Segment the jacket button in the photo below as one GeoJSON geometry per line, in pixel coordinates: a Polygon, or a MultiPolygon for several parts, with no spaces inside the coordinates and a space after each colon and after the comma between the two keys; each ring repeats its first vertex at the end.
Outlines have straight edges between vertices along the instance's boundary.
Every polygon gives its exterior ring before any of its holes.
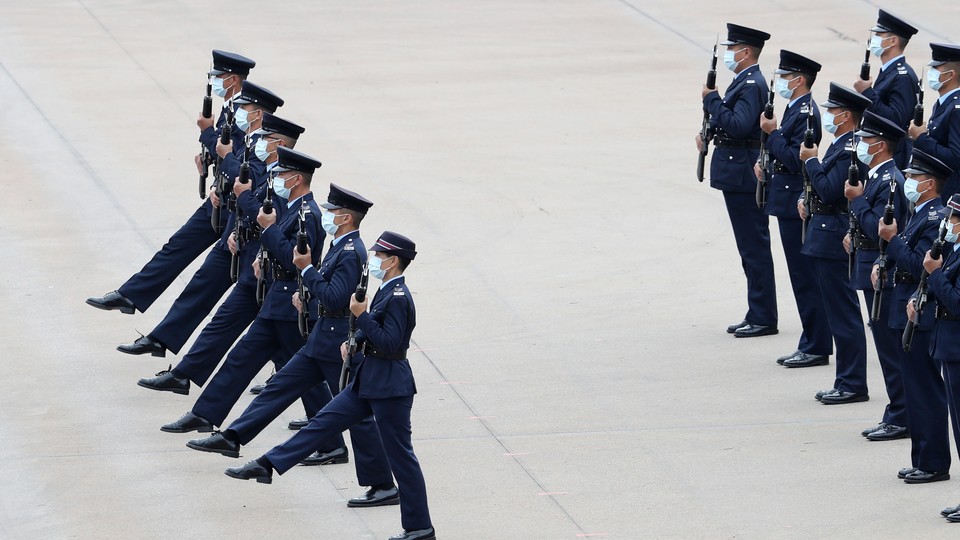
{"type": "Polygon", "coordinates": [[[288,287],[284,286],[283,289],[285,291],[289,290],[288,289],[288,287]]]}
{"type": "Polygon", "coordinates": [[[732,156],[728,156],[728,160],[732,160],[732,156]]]}
{"type": "Polygon", "coordinates": [[[789,189],[790,187],[789,185],[785,185],[785,189],[789,189]]]}
{"type": "Polygon", "coordinates": [[[825,227],[825,224],[822,223],[821,226],[822,228],[825,227]]]}

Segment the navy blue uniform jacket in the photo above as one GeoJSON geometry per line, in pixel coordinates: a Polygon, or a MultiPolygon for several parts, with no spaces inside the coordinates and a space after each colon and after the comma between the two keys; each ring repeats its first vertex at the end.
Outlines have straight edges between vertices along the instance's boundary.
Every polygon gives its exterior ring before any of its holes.
{"type": "MultiPolygon", "coordinates": [[[[914,71],[902,56],[897,59],[886,69],[879,72],[871,88],[867,88],[862,94],[874,102],[868,110],[891,121],[905,130],[912,119],[917,101],[918,79],[914,71]]],[[[894,155],[895,160],[899,167],[905,167],[910,161],[911,148],[905,139],[898,147],[894,155]]]]}
{"type": "Polygon", "coordinates": [[[927,132],[919,136],[914,142],[913,146],[935,157],[956,171],[948,179],[941,197],[948,198],[960,188],[960,113],[956,110],[960,108],[960,90],[949,95],[942,105],[937,100],[927,125],[927,132]]]}
{"type": "Polygon", "coordinates": [[[341,363],[340,346],[346,339],[349,329],[349,302],[359,283],[362,265],[367,261],[367,253],[358,231],[353,231],[343,236],[327,253],[318,268],[312,266],[307,268],[303,276],[315,302],[311,310],[313,315],[328,313],[341,316],[319,316],[306,343],[304,353],[313,358],[341,363]]]}
{"type": "Polygon", "coordinates": [[[371,303],[370,309],[355,320],[358,327],[357,339],[359,344],[365,342],[368,350],[372,346],[385,355],[404,355],[402,360],[380,358],[376,356],[358,354],[355,361],[359,360],[351,389],[362,398],[373,399],[415,395],[416,388],[412,370],[405,354],[416,322],[415,305],[402,275],[378,290],[371,303]]]}
{"type": "MultiPolygon", "coordinates": [[[[851,201],[850,208],[856,216],[862,233],[875,242],[879,242],[878,226],[888,199],[891,178],[897,182],[896,193],[894,200],[894,217],[898,223],[905,223],[907,202],[903,196],[904,177],[897,168],[895,162],[891,159],[879,166],[872,176],[865,180],[865,190],[862,196],[851,201]]],[[[879,254],[878,250],[869,250],[857,249],[857,264],[854,287],[860,290],[873,290],[871,279],[872,268],[879,254]]],[[[893,274],[889,272],[891,284],[893,274]]]]}
{"type": "MultiPolygon", "coordinates": [[[[704,97],[704,106],[711,116],[711,125],[718,137],[723,137],[746,141],[759,141],[760,135],[759,118],[768,97],[768,89],[757,64],[743,71],[733,80],[722,98],[714,91],[704,97]]],[[[715,147],[710,168],[710,183],[712,187],[720,190],[738,192],[754,192],[756,188],[756,178],[753,169],[760,151],[754,148],[731,148],[715,147]]]]}
{"type": "Polygon", "coordinates": [[[802,196],[802,164],[799,157],[799,150],[806,130],[809,107],[813,106],[814,116],[814,143],[819,145],[821,138],[820,114],[816,105],[811,100],[812,94],[808,93],[786,108],[779,128],[770,133],[767,144],[771,158],[770,174],[767,202],[764,208],[765,214],[783,218],[800,220],[796,202],[802,196]],[[786,172],[775,172],[774,160],[777,162],[786,172]]]}
{"type": "MultiPolygon", "coordinates": [[[[280,265],[285,271],[295,274],[300,272],[293,263],[293,251],[296,245],[296,239],[299,228],[298,216],[301,200],[295,201],[292,207],[288,209],[286,201],[279,197],[274,197],[277,222],[263,231],[261,235],[261,243],[270,252],[271,260],[280,265]]],[[[296,309],[292,303],[292,295],[297,289],[297,279],[287,280],[275,279],[265,297],[259,316],[267,319],[276,320],[296,321],[298,317],[296,309]]],[[[325,235],[319,224],[320,211],[311,192],[303,196],[303,202],[308,205],[310,211],[306,215],[305,229],[307,234],[313,265],[319,260],[325,235]]]]}
{"type": "MultiPolygon", "coordinates": [[[[923,270],[922,262],[926,253],[931,247],[937,236],[941,219],[938,212],[943,206],[941,200],[937,197],[923,205],[919,212],[913,215],[906,227],[898,226],[901,232],[892,238],[888,246],[888,267],[895,265],[897,272],[908,272],[914,279],[914,283],[900,283],[895,286],[892,305],[888,322],[890,328],[904,329],[907,321],[905,310],[906,303],[916,290],[923,270]]],[[[935,310],[925,308],[916,329],[929,331],[933,328],[935,310]]]]}
{"type": "MultiPolygon", "coordinates": [[[[943,307],[953,315],[960,314],[960,285],[957,278],[960,273],[960,252],[953,251],[953,245],[948,243],[944,247],[944,266],[930,274],[928,281],[929,289],[937,304],[943,307]]],[[[941,319],[936,321],[931,339],[930,354],[934,359],[942,361],[960,362],[960,321],[941,319]]],[[[923,311],[933,311],[935,305],[930,301],[923,311]]]]}
{"type": "MultiPolygon", "coordinates": [[[[847,201],[843,194],[844,186],[848,177],[851,158],[849,146],[853,138],[852,132],[847,132],[836,140],[828,147],[823,160],[813,158],[806,160],[805,165],[813,187],[815,196],[824,204],[837,207],[844,211],[847,207],[847,201]]],[[[835,215],[813,214],[807,225],[808,229],[807,240],[801,249],[802,254],[828,259],[845,260],[848,256],[842,245],[843,239],[849,229],[849,218],[847,213],[835,215]]],[[[858,178],[866,178],[866,168],[857,160],[859,168],[858,178]]]]}

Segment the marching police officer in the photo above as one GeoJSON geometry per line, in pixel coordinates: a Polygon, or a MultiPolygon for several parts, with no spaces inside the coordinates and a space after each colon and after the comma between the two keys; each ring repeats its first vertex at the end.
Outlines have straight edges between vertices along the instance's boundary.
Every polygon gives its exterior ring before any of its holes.
{"type": "MultiPolygon", "coordinates": [[[[758,157],[760,130],[757,120],[767,100],[768,92],[764,78],[759,69],[758,58],[766,41],[771,37],[768,33],[735,24],[727,23],[728,37],[722,44],[727,48],[724,55],[724,65],[736,75],[722,98],[716,90],[704,86],[702,93],[704,109],[710,113],[716,148],[711,159],[710,172],[710,186],[722,191],[746,277],[748,309],[743,321],[729,326],[726,331],[740,338],[776,334],[778,321],[773,261],[770,249],[769,218],[755,203],[756,178],[753,169],[758,157]]],[[[702,148],[704,142],[698,134],[696,138],[698,149],[702,148]]]]}
{"type": "MultiPolygon", "coordinates": [[[[808,148],[801,145],[799,152],[813,187],[812,201],[809,208],[811,215],[807,216],[807,240],[800,252],[811,258],[817,285],[822,299],[831,306],[823,311],[836,346],[836,377],[832,388],[822,393],[838,390],[867,396],[866,363],[866,341],[859,300],[848,276],[848,257],[843,248],[843,241],[848,229],[849,217],[843,191],[853,161],[857,178],[863,177],[860,170],[866,167],[852,156],[853,134],[870,102],[866,97],[848,88],[831,82],[827,101],[820,105],[826,109],[822,119],[823,129],[835,136],[822,161],[817,158],[818,147],[808,148]]],[[[783,365],[790,367],[795,363],[806,364],[809,359],[800,355],[784,360],[783,365]]],[[[798,211],[803,215],[807,210],[799,200],[798,211]]]]}
{"type": "MultiPolygon", "coordinates": [[[[910,39],[918,30],[907,22],[885,11],[880,8],[876,25],[869,30],[873,33],[870,44],[871,53],[883,62],[875,81],[859,79],[854,83],[854,89],[869,98],[873,103],[869,110],[873,113],[883,117],[905,130],[912,119],[915,106],[917,102],[918,81],[915,71],[907,63],[904,56],[904,51],[910,39]]],[[[903,169],[908,165],[910,158],[910,148],[908,144],[901,144],[895,152],[894,159],[898,169],[903,169]]]]}
{"type": "MultiPolygon", "coordinates": [[[[915,484],[949,479],[950,451],[947,430],[947,407],[943,380],[938,363],[931,359],[929,353],[930,331],[934,322],[933,310],[925,310],[915,328],[909,350],[897,347],[901,369],[912,443],[911,466],[900,470],[898,474],[906,483],[915,484]]],[[[879,236],[888,242],[888,257],[893,264],[895,285],[888,325],[902,335],[907,323],[907,306],[916,290],[923,271],[922,263],[925,254],[931,247],[938,234],[941,208],[940,190],[953,171],[937,159],[914,148],[910,166],[902,172],[910,176],[905,180],[904,192],[906,197],[915,207],[913,215],[899,234],[897,221],[887,225],[880,221],[879,236]]],[[[874,438],[872,432],[867,438],[874,438]]]]}
{"type": "Polygon", "coordinates": [[[960,189],[960,115],[957,111],[960,107],[960,95],[957,91],[960,87],[960,46],[944,44],[931,43],[932,57],[927,74],[927,82],[932,89],[938,92],[938,98],[926,127],[910,124],[909,133],[915,147],[935,157],[954,170],[945,187],[942,196],[945,200],[960,189]]]}
{"type": "MultiPolygon", "coordinates": [[[[409,238],[386,230],[371,249],[370,274],[383,281],[370,304],[370,313],[366,312],[366,302],[357,302],[355,295],[350,301],[350,311],[357,316],[358,339],[363,345],[352,382],[313,418],[309,424],[288,440],[245,466],[226,469],[226,475],[240,479],[254,479],[262,483],[271,483],[273,470],[284,473],[313,451],[318,443],[341,432],[369,415],[373,414],[392,471],[397,481],[403,532],[390,540],[428,540],[437,537],[429,516],[425,482],[411,443],[410,416],[416,386],[406,353],[416,321],[415,305],[402,273],[417,254],[415,244],[409,238]]],[[[345,359],[347,352],[344,343],[342,353],[345,359]]]]}
{"type": "MultiPolygon", "coordinates": [[[[221,237],[211,226],[212,203],[208,198],[141,270],[130,278],[116,290],[99,297],[88,298],[86,303],[103,310],[119,310],[123,313],[132,314],[136,311],[145,312],[182,272],[195,259],[221,237]]],[[[240,91],[241,85],[256,62],[238,54],[217,50],[213,50],[213,68],[208,74],[212,83],[214,93],[224,99],[224,110],[219,116],[214,127],[213,120],[199,116],[197,123],[201,130],[200,141],[211,155],[215,154],[217,141],[224,124],[231,111],[227,109],[232,98],[240,91]]],[[[243,133],[233,132],[234,140],[243,140],[243,133]]]]}
{"type": "MultiPolygon", "coordinates": [[[[782,124],[778,130],[776,116],[768,119],[758,114],[761,129],[767,134],[766,151],[770,154],[768,193],[764,210],[767,215],[776,216],[782,245],[803,330],[796,351],[779,358],[778,362],[785,365],[787,360],[793,360],[789,367],[803,367],[827,364],[832,350],[832,338],[823,302],[818,290],[812,259],[801,254],[804,222],[797,210],[796,202],[801,196],[804,186],[801,170],[803,165],[799,158],[799,149],[809,126],[813,131],[813,143],[818,144],[821,139],[819,112],[811,97],[810,90],[821,67],[819,63],[791,51],[781,49],[776,88],[781,97],[787,101],[782,124]]],[[[755,169],[758,181],[763,173],[758,163],[755,169]]]]}

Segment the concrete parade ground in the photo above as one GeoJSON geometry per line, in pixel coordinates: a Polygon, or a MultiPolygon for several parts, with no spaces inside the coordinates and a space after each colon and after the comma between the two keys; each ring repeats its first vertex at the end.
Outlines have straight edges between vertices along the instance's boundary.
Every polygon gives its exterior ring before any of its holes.
{"type": "MultiPolygon", "coordinates": [[[[184,447],[197,434],[164,434],[158,428],[189,410],[202,389],[183,396],[140,389],[135,382],[177,362],[189,348],[165,358],[123,355],[114,348],[147,333],[161,320],[203,259],[199,257],[145,314],[95,311],[83,301],[115,289],[146,262],[197,208],[197,124],[212,48],[236,52],[258,61],[249,78],[287,101],[277,115],[307,127],[296,148],[323,161],[312,184],[321,199],[332,181],[375,201],[360,231],[368,247],[387,229],[416,240],[419,254],[405,274],[419,313],[409,356],[419,387],[413,411],[413,443],[423,468],[438,539],[521,540],[687,538],[938,538],[960,534],[938,511],[960,503],[960,467],[952,481],[907,486],[895,473],[910,464],[910,441],[867,442],[859,431],[879,422],[887,397],[869,338],[870,402],[823,407],[812,396],[833,383],[835,366],[785,370],[773,360],[796,349],[800,328],[774,219],[770,221],[779,300],[779,336],[734,340],[724,328],[744,318],[745,281],[720,192],[696,181],[694,139],[702,116],[700,94],[715,39],[729,21],[771,32],[759,65],[768,79],[784,47],[824,64],[812,94],[822,103],[830,80],[852,87],[878,6],[893,11],[921,29],[905,53],[917,73],[930,57],[929,42],[953,42],[960,27],[960,5],[946,2],[826,1],[487,0],[216,2],[123,0],[1,0],[0,8],[0,245],[0,341],[4,358],[0,395],[0,539],[82,539],[257,538],[384,539],[401,530],[398,506],[348,509],[346,499],[362,494],[353,464],[295,468],[266,485],[229,479],[222,471],[255,458],[292,435],[285,424],[304,414],[297,402],[233,459],[184,447]]],[[[245,392],[227,420],[235,419],[254,397],[245,392]]],[[[719,63],[718,86],[725,88],[733,75],[719,63]]]]}

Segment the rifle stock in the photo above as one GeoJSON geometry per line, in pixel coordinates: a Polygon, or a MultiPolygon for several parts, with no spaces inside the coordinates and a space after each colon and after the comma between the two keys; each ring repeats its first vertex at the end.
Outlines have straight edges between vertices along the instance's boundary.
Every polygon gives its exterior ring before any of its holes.
{"type": "MultiPolygon", "coordinates": [[[[770,163],[770,154],[767,145],[769,134],[761,130],[760,151],[758,158],[758,162],[760,166],[761,175],[758,179],[755,196],[757,206],[762,209],[766,206],[767,190],[767,186],[769,181],[768,170],[770,163]]],[[[765,118],[772,119],[774,114],[775,79],[772,76],[767,101],[763,114],[765,118]]]]}
{"type": "MultiPolygon", "coordinates": [[[[871,320],[875,322],[879,321],[879,315],[881,304],[882,291],[885,285],[887,276],[887,252],[888,242],[881,237],[878,242],[880,250],[877,264],[878,266],[878,281],[875,290],[871,312],[871,320]]],[[[895,178],[891,178],[890,183],[890,188],[882,220],[885,225],[889,225],[893,222],[894,216],[894,203],[897,183],[895,178]]]]}
{"type": "MultiPolygon", "coordinates": [[[[699,182],[703,182],[705,174],[705,163],[709,144],[713,136],[713,132],[710,123],[710,114],[705,105],[703,108],[703,117],[700,134],[702,142],[702,146],[699,153],[697,168],[697,177],[699,182]]],[[[716,89],[716,69],[718,57],[717,49],[719,41],[719,35],[714,46],[710,69],[708,71],[706,81],[706,86],[711,89],[716,89]]]]}
{"type": "MultiPolygon", "coordinates": [[[[356,323],[356,316],[351,313],[349,319],[349,330],[347,342],[347,354],[342,367],[339,382],[339,390],[342,391],[347,384],[352,364],[352,358],[356,353],[357,345],[356,334],[357,330],[356,323]]],[[[355,294],[356,300],[362,303],[365,299],[369,276],[368,266],[366,263],[362,266],[360,279],[355,294]]]]}

